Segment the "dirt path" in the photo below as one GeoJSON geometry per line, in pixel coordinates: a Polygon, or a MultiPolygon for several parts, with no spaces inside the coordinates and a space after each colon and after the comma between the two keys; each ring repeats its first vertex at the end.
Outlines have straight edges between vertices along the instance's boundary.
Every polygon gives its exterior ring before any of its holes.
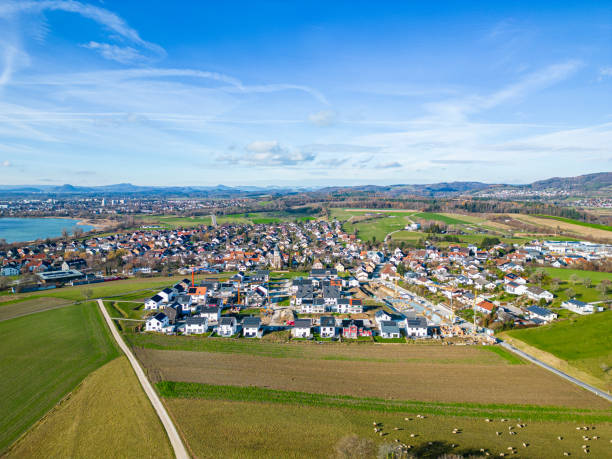
{"type": "Polygon", "coordinates": [[[157,394],[131,351],[124,341],[114,325],[101,299],[97,301],[102,314],[115,340],[120,348],[126,355],[144,391],[160,419],[169,438],[177,459],[188,459],[189,455],[183,443],[173,422],[157,394]]]}

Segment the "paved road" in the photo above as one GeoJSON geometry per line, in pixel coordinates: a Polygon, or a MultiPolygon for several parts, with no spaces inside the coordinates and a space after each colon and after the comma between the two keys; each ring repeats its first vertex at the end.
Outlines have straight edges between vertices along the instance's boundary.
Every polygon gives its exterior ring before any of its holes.
{"type": "Polygon", "coordinates": [[[215,214],[211,214],[211,220],[212,226],[216,227],[217,225],[216,215],[215,214]]]}
{"type": "Polygon", "coordinates": [[[158,415],[167,433],[177,459],[190,459],[187,451],[173,423],[161,401],[143,371],[135,357],[124,341],[114,325],[101,299],[96,300],[115,340],[130,362],[145,392],[158,415]]]}
{"type": "Polygon", "coordinates": [[[507,343],[502,341],[499,345],[535,364],[540,366],[585,389],[605,399],[610,402],[612,402],[612,396],[609,394],[599,389],[581,381],[549,365],[507,343]]]}

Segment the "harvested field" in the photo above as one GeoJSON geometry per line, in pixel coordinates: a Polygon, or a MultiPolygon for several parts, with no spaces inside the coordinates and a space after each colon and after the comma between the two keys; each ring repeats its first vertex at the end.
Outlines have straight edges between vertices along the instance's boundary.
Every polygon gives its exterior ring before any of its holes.
{"type": "Polygon", "coordinates": [[[39,422],[19,441],[9,450],[7,457],[25,458],[52,457],[99,457],[104,452],[112,452],[115,456],[132,457],[172,457],[173,453],[162,426],[149,401],[142,390],[126,357],[122,356],[108,363],[88,376],[78,388],[65,400],[58,405],[39,422]]]}
{"type": "Polygon", "coordinates": [[[560,228],[562,231],[585,237],[609,242],[612,241],[612,237],[609,231],[601,229],[587,227],[562,221],[552,219],[520,214],[515,216],[516,219],[541,227],[545,227],[555,229],[560,228]]]}
{"type": "MultiPolygon", "coordinates": [[[[596,396],[565,381],[534,365],[522,365],[463,363],[454,363],[451,358],[441,362],[426,358],[427,347],[423,347],[419,361],[382,361],[374,359],[348,360],[342,357],[316,360],[281,358],[234,354],[136,349],[136,353],[154,381],[164,380],[192,382],[221,385],[255,386],[274,389],[401,400],[548,405],[593,408],[609,407],[608,403],[596,396]]],[[[490,357],[502,359],[494,353],[488,353],[490,357]]]]}
{"type": "Polygon", "coordinates": [[[72,301],[59,298],[37,298],[35,299],[27,300],[0,306],[0,321],[11,319],[22,316],[47,310],[59,308],[73,304],[72,301]]]}
{"type": "Polygon", "coordinates": [[[296,358],[312,360],[331,360],[395,362],[413,363],[417,362],[498,365],[506,363],[504,359],[488,351],[484,347],[462,346],[445,346],[433,344],[384,345],[369,343],[360,344],[344,343],[315,344],[308,342],[297,342],[281,344],[255,340],[177,336],[164,336],[152,334],[138,334],[126,333],[125,338],[132,346],[160,350],[175,350],[238,354],[243,354],[279,358],[296,358]]]}
{"type": "MultiPolygon", "coordinates": [[[[515,428],[517,435],[507,435],[509,423],[501,422],[499,416],[488,424],[481,418],[459,418],[442,415],[428,416],[423,419],[414,417],[419,412],[392,413],[363,411],[345,408],[221,400],[166,398],[165,403],[176,420],[194,456],[203,457],[225,457],[248,458],[281,457],[294,458],[333,457],[335,447],[342,438],[350,434],[373,441],[375,455],[381,445],[396,445],[395,438],[412,447],[410,453],[418,457],[438,457],[446,453],[479,455],[482,447],[496,457],[501,452],[507,453],[507,446],[516,447],[519,453],[513,457],[558,457],[568,450],[573,456],[584,455],[581,450],[583,432],[575,430],[576,424],[569,422],[528,422],[523,429],[515,428]],[[373,431],[372,421],[382,423],[383,437],[373,431]],[[215,419],[207,424],[202,428],[202,419],[215,419]],[[459,434],[451,433],[454,428],[461,429],[459,434]],[[559,435],[564,436],[564,441],[556,440],[559,435]],[[503,435],[497,436],[495,431],[503,431],[503,435]],[[527,449],[522,446],[523,442],[529,445],[527,449]]],[[[596,431],[603,439],[591,442],[592,457],[605,457],[610,447],[608,440],[612,435],[612,424],[598,422],[596,431]]]]}

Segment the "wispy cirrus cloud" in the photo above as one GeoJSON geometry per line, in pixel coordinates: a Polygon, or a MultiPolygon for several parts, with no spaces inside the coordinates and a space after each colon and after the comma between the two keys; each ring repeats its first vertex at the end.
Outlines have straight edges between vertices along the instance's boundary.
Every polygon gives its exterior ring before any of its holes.
{"type": "Polygon", "coordinates": [[[137,49],[127,46],[128,47],[123,47],[106,43],[102,43],[91,41],[88,43],[81,45],[84,48],[95,50],[106,59],[116,61],[120,63],[127,64],[133,63],[145,59],[143,55],[137,49]]]}
{"type": "Polygon", "coordinates": [[[77,14],[81,16],[92,20],[96,22],[121,38],[149,52],[151,57],[162,58],[166,56],[165,50],[160,46],[154,43],[142,39],[139,34],[134,28],[130,27],[126,21],[116,14],[106,9],[96,6],[72,0],[54,0],[32,1],[23,0],[15,1],[7,0],[0,5],[0,17],[9,18],[19,14],[43,13],[53,11],[62,11],[77,14]]]}

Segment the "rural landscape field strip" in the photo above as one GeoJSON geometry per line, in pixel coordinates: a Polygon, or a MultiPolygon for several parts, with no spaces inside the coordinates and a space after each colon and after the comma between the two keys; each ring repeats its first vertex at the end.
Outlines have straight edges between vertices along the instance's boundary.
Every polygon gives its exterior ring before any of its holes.
{"type": "MultiPolygon", "coordinates": [[[[481,447],[496,457],[502,452],[507,455],[509,445],[518,449],[514,457],[544,458],[549,457],[563,457],[563,452],[570,452],[573,456],[584,455],[581,448],[583,431],[576,431],[575,427],[583,423],[563,421],[521,421],[525,427],[521,429],[514,427],[516,435],[508,435],[508,427],[519,421],[508,416],[503,417],[515,423],[504,422],[500,415],[487,423],[483,417],[452,416],[453,408],[446,409],[447,414],[416,416],[421,410],[411,410],[406,413],[288,403],[171,397],[163,399],[179,424],[194,454],[199,457],[255,458],[282,457],[300,458],[333,457],[336,446],[351,434],[375,444],[374,457],[378,448],[396,444],[397,440],[412,447],[408,452],[415,457],[437,458],[445,454],[462,455],[466,457],[482,457],[481,447]],[[378,422],[384,432],[382,436],[373,431],[372,421],[378,422]],[[202,419],[214,420],[202,428],[202,419]],[[456,428],[461,429],[459,434],[451,433],[456,428]],[[522,443],[528,444],[528,448],[523,447],[522,443]]],[[[598,422],[588,425],[595,426],[602,440],[589,442],[592,457],[608,457],[610,445],[607,440],[612,437],[612,423],[598,422]]]]}
{"type": "Polygon", "coordinates": [[[37,313],[35,316],[25,316],[0,322],[0,373],[0,391],[3,395],[3,402],[0,406],[0,452],[51,409],[55,404],[78,385],[88,374],[119,355],[96,307],[91,302],[37,313]]]}
{"type": "Polygon", "coordinates": [[[122,356],[111,361],[89,375],[71,394],[68,398],[60,403],[40,421],[7,452],[8,458],[70,457],[100,457],[102,452],[117,452],[126,457],[135,458],[145,457],[168,458],[173,456],[172,450],[158,418],[141,388],[126,358],[122,356]]]}
{"type": "Polygon", "coordinates": [[[162,398],[202,398],[214,400],[226,400],[321,406],[387,412],[416,412],[437,415],[446,415],[490,418],[495,417],[512,417],[524,420],[594,422],[612,422],[612,414],[605,410],[594,410],[560,407],[524,405],[457,403],[451,403],[380,399],[376,398],[276,390],[252,386],[247,387],[224,385],[215,385],[170,381],[161,381],[155,384],[162,398]]]}
{"type": "Polygon", "coordinates": [[[380,397],[399,400],[421,400],[437,402],[499,403],[567,406],[579,408],[601,408],[609,405],[604,400],[534,365],[510,365],[493,353],[487,353],[502,363],[496,365],[490,364],[441,362],[381,362],[371,361],[317,360],[206,352],[170,351],[136,348],[135,353],[154,382],[162,380],[193,382],[217,385],[233,385],[266,387],[271,389],[365,397],[380,397]]]}
{"type": "Polygon", "coordinates": [[[23,316],[48,310],[60,308],[74,304],[74,301],[66,300],[59,298],[35,298],[37,299],[26,300],[1,306],[0,309],[0,321],[7,320],[23,316]]]}
{"type": "Polygon", "coordinates": [[[612,226],[604,225],[603,224],[591,223],[573,219],[562,217],[557,216],[541,215],[536,215],[539,217],[550,219],[581,226],[609,231],[612,231],[612,226]]]}

